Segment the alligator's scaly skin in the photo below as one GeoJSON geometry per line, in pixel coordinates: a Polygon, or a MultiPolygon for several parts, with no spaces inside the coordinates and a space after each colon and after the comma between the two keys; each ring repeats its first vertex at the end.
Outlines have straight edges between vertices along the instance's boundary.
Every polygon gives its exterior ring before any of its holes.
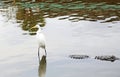
{"type": "Polygon", "coordinates": [[[90,57],[87,55],[69,55],[70,58],[77,59],[85,59],[90,57]]]}
{"type": "Polygon", "coordinates": [[[106,55],[104,56],[95,56],[95,59],[106,61],[109,61],[114,62],[115,60],[119,60],[119,58],[115,56],[111,55],[106,55]]]}
{"type": "MultiPolygon", "coordinates": [[[[109,61],[114,62],[116,60],[120,60],[120,58],[117,57],[113,55],[103,55],[101,56],[95,56],[93,59],[104,61],[109,61]]],[[[91,57],[87,55],[86,55],[69,55],[70,58],[75,59],[86,59],[91,57]]]]}

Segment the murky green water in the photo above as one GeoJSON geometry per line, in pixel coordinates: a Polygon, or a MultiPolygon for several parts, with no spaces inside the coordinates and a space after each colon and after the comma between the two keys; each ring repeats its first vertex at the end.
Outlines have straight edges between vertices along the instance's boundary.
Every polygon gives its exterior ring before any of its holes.
{"type": "Polygon", "coordinates": [[[119,77],[120,65],[119,59],[113,62],[107,61],[102,61],[94,59],[95,56],[102,55],[114,55],[120,57],[120,21],[120,1],[116,0],[109,1],[105,0],[98,2],[94,0],[91,2],[84,0],[79,1],[75,0],[71,1],[57,1],[47,0],[39,3],[39,2],[30,1],[22,2],[18,1],[14,2],[6,0],[1,0],[0,3],[0,77],[119,77]],[[47,57],[43,57],[39,63],[37,54],[38,48],[38,43],[35,35],[37,30],[38,29],[33,27],[39,22],[42,23],[42,31],[46,38],[47,53],[47,57]],[[72,55],[73,54],[88,55],[91,57],[87,59],[72,59],[67,56],[72,55]]]}

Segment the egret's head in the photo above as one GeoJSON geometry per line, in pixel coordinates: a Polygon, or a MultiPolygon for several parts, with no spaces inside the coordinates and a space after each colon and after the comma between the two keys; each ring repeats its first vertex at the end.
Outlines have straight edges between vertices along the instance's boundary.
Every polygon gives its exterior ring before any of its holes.
{"type": "Polygon", "coordinates": [[[37,22],[36,27],[41,28],[42,23],[38,23],[37,22]]]}
{"type": "Polygon", "coordinates": [[[39,24],[36,24],[35,27],[40,28],[41,28],[39,24]]]}
{"type": "Polygon", "coordinates": [[[40,27],[42,23],[38,23],[37,25],[36,23],[36,27],[37,27],[39,32],[43,29],[40,27]]]}
{"type": "Polygon", "coordinates": [[[36,25],[31,28],[31,29],[34,28],[38,28],[37,32],[41,32],[42,28],[41,27],[42,23],[37,23],[36,25]]]}

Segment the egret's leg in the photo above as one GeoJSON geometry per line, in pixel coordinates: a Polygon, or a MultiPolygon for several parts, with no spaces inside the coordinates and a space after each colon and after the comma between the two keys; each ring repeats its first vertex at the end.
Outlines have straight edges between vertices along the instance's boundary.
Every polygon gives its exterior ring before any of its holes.
{"type": "Polygon", "coordinates": [[[47,56],[47,53],[45,48],[45,56],[47,56]]]}
{"type": "Polygon", "coordinates": [[[40,57],[39,50],[40,52],[40,47],[38,47],[38,57],[40,62],[40,57]]]}

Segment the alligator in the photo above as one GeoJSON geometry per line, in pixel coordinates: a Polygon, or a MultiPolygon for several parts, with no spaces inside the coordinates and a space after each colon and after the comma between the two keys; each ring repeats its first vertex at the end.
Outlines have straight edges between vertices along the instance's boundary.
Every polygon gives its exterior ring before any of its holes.
{"type": "Polygon", "coordinates": [[[77,59],[85,59],[90,57],[87,55],[69,55],[70,58],[77,59]]]}
{"type": "Polygon", "coordinates": [[[99,56],[91,57],[87,55],[69,55],[70,58],[75,59],[83,59],[92,58],[98,60],[105,61],[109,61],[113,62],[117,60],[120,60],[120,58],[117,57],[113,55],[105,55],[99,56]]]}

